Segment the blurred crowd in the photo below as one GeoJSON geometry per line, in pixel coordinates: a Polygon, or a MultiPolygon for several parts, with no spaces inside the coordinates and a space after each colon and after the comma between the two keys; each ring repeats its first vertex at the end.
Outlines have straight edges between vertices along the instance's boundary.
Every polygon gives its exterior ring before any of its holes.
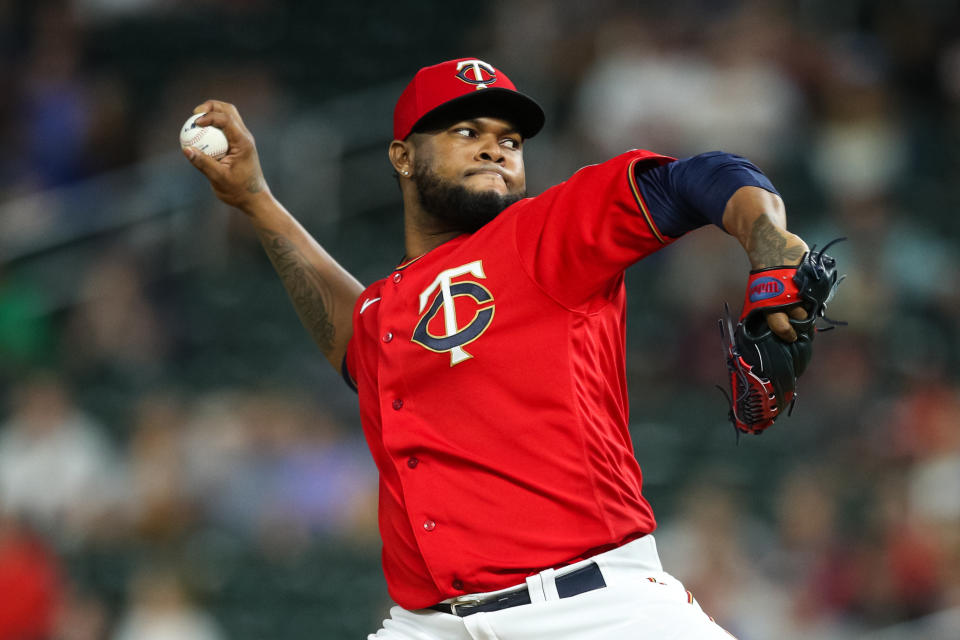
{"type": "Polygon", "coordinates": [[[135,544],[144,557],[134,566],[129,585],[132,608],[109,636],[117,638],[221,638],[216,625],[186,608],[182,568],[168,561],[181,555],[171,551],[202,531],[225,531],[263,554],[297,554],[318,540],[335,539],[368,545],[375,537],[376,473],[360,441],[346,437],[318,403],[295,393],[231,389],[187,396],[159,390],[136,399],[131,423],[122,426],[123,438],[108,438],[109,429],[79,407],[63,377],[46,371],[20,380],[9,387],[8,412],[0,433],[0,582],[29,600],[18,612],[9,598],[0,607],[0,637],[13,638],[55,637],[90,638],[107,637],[107,618],[91,621],[85,632],[68,628],[92,601],[104,609],[111,603],[96,601],[96,593],[81,591],[86,600],[71,600],[68,568],[57,561],[57,551],[71,558],[93,549],[125,551],[135,544]]]}
{"type": "MultiPolygon", "coordinates": [[[[233,221],[191,230],[220,259],[186,269],[166,269],[125,234],[106,235],[82,252],[60,238],[76,209],[105,209],[124,186],[81,204],[62,197],[30,210],[13,204],[172,153],[172,133],[197,102],[216,93],[239,104],[254,134],[270,132],[280,114],[307,112],[317,101],[411,75],[420,65],[467,54],[489,59],[546,107],[548,126],[527,148],[528,180],[535,193],[584,165],[639,146],[679,157],[718,148],[746,155],[766,170],[785,198],[791,228],[813,244],[848,237],[831,249],[847,276],[827,315],[849,323],[817,338],[814,361],[800,384],[797,410],[763,437],[735,440],[714,385],[724,380],[715,322],[724,300],[738,301],[748,265],[740,247],[714,228],[698,231],[628,272],[628,342],[634,442],[661,525],[657,536],[665,566],[691,589],[705,609],[740,639],[955,638],[960,598],[960,295],[955,284],[960,277],[960,10],[953,1],[689,0],[661,3],[526,0],[455,9],[430,1],[406,16],[397,3],[371,2],[352,33],[328,3],[143,0],[12,1],[0,4],[0,133],[7,149],[0,161],[0,249],[24,231],[60,243],[0,258],[0,593],[18,595],[0,599],[0,640],[254,638],[235,623],[256,605],[237,596],[236,617],[217,609],[219,589],[198,576],[197,548],[226,537],[250,558],[345,558],[358,548],[376,564],[376,477],[346,390],[319,365],[250,233],[233,221]],[[211,18],[224,20],[217,49],[188,64],[182,50],[197,43],[193,27],[181,41],[168,31],[211,18]],[[63,265],[73,286],[55,296],[34,277],[63,265]],[[124,557],[121,590],[105,588],[98,563],[124,557]],[[448,20],[434,42],[426,42],[424,15],[448,20]],[[64,264],[57,256],[72,250],[80,257],[64,264]]],[[[365,240],[397,225],[397,209],[357,213],[322,242],[349,264],[389,265],[398,255],[374,254],[365,240]]],[[[291,569],[290,581],[303,580],[305,630],[324,603],[320,588],[291,569]]],[[[387,606],[379,585],[355,608],[374,620],[387,606]]],[[[230,219],[208,198],[202,215],[230,219]]],[[[389,121],[372,126],[388,143],[389,121]]],[[[367,180],[389,180],[384,166],[367,180]]]]}

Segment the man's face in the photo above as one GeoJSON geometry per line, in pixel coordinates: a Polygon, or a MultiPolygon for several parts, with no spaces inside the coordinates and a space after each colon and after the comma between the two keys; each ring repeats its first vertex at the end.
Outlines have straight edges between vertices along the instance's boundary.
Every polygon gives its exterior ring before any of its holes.
{"type": "Polygon", "coordinates": [[[442,230],[473,232],[494,218],[504,209],[527,195],[522,152],[523,137],[506,120],[483,117],[460,121],[440,130],[424,134],[416,134],[413,178],[423,209],[440,223],[442,230]]]}

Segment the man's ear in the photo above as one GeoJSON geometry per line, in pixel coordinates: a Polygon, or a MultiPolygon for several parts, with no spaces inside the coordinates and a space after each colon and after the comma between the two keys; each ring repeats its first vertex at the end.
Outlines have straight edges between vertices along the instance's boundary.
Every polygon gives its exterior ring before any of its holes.
{"type": "Polygon", "coordinates": [[[414,153],[414,147],[409,141],[393,140],[390,144],[388,151],[390,161],[397,174],[402,177],[410,177],[413,171],[414,153]]]}

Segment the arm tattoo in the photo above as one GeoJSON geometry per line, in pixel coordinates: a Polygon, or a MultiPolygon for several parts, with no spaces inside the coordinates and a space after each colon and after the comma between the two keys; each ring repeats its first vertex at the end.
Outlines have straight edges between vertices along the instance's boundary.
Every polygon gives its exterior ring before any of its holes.
{"type": "Polygon", "coordinates": [[[802,246],[787,246],[787,240],[781,233],[779,228],[774,225],[767,216],[760,216],[755,221],[751,229],[749,256],[755,268],[778,266],[795,263],[802,257],[804,250],[802,246]]]}
{"type": "Polygon", "coordinates": [[[329,353],[334,345],[335,328],[331,321],[332,294],[329,283],[288,239],[280,235],[266,232],[263,245],[285,287],[304,326],[324,353],[329,353]]]}

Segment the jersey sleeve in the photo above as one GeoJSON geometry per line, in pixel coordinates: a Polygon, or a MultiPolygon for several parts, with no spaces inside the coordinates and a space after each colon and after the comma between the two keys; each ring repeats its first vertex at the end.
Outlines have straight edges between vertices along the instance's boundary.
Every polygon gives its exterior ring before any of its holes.
{"type": "Polygon", "coordinates": [[[675,238],[701,226],[711,223],[722,228],[722,217],[728,201],[737,189],[744,186],[756,186],[779,195],[770,181],[759,168],[742,156],[714,150],[637,173],[638,187],[656,225],[665,236],[675,238]]]}
{"type": "Polygon", "coordinates": [[[570,309],[588,312],[604,303],[618,290],[624,268],[674,241],[659,229],[637,184],[637,174],[673,162],[673,158],[637,150],[616,157],[604,163],[583,168],[566,181],[555,186],[540,195],[517,204],[516,239],[520,258],[529,275],[549,296],[570,309]]]}

